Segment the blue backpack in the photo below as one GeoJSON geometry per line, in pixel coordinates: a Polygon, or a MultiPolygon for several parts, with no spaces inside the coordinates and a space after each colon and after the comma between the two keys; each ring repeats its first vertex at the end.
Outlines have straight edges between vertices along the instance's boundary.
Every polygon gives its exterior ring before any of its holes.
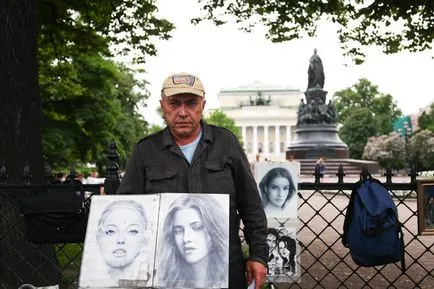
{"type": "Polygon", "coordinates": [[[357,265],[367,267],[383,265],[400,261],[402,271],[405,271],[405,256],[403,234],[399,220],[396,206],[388,190],[379,180],[370,177],[366,180],[362,180],[356,183],[352,191],[349,204],[347,208],[343,229],[342,244],[350,250],[351,257],[357,265]]]}

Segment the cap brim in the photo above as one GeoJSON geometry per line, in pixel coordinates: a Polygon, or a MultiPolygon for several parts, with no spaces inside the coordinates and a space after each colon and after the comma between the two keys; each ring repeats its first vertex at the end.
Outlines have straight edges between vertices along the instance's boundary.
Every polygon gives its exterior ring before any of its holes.
{"type": "Polygon", "coordinates": [[[170,96],[174,96],[179,94],[188,93],[196,95],[203,98],[204,96],[204,92],[200,90],[193,88],[186,87],[184,88],[176,87],[178,88],[165,88],[163,91],[165,96],[170,97],[170,96]]]}

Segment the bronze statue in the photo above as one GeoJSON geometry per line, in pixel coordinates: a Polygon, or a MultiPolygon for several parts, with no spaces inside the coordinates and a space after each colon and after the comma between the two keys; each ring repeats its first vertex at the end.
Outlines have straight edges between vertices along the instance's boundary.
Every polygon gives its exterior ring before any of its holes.
{"type": "Polygon", "coordinates": [[[308,71],[308,85],[307,89],[317,88],[321,88],[321,90],[324,86],[324,83],[325,77],[321,58],[317,55],[317,49],[314,49],[314,54],[311,56],[308,71]]]}

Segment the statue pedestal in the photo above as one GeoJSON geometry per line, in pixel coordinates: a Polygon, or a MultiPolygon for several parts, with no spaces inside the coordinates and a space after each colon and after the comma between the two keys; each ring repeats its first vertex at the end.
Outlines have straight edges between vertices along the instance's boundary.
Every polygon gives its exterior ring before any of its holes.
{"type": "Polygon", "coordinates": [[[297,126],[295,133],[295,137],[289,146],[285,156],[293,155],[295,159],[311,159],[323,157],[338,159],[345,159],[349,158],[349,153],[347,145],[341,140],[338,134],[337,124],[306,124],[297,126]]]}

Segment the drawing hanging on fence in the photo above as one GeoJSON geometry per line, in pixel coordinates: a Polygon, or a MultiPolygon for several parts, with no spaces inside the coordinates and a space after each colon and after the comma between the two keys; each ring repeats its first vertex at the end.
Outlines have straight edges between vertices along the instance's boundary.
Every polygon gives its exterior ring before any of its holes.
{"type": "Polygon", "coordinates": [[[223,194],[167,194],[93,196],[83,253],[79,284],[80,288],[137,288],[156,286],[191,288],[217,288],[228,287],[229,209],[229,195],[223,194]]]}
{"type": "Polygon", "coordinates": [[[229,195],[215,194],[163,194],[161,198],[160,214],[158,232],[158,239],[156,261],[156,279],[153,284],[157,287],[172,288],[228,288],[229,252],[229,195]]]}
{"type": "Polygon", "coordinates": [[[418,189],[417,193],[418,205],[418,228],[419,234],[424,235],[434,235],[434,179],[422,179],[418,181],[418,189]]]}
{"type": "Polygon", "coordinates": [[[267,234],[267,243],[269,247],[269,251],[267,275],[267,280],[274,282],[294,282],[298,281],[300,277],[299,258],[299,248],[296,235],[296,227],[279,227],[269,227],[267,234]]]}
{"type": "Polygon", "coordinates": [[[300,162],[262,162],[255,164],[254,174],[256,182],[258,183],[259,190],[264,210],[268,218],[272,217],[291,218],[297,218],[297,191],[300,173],[300,162]]]}

